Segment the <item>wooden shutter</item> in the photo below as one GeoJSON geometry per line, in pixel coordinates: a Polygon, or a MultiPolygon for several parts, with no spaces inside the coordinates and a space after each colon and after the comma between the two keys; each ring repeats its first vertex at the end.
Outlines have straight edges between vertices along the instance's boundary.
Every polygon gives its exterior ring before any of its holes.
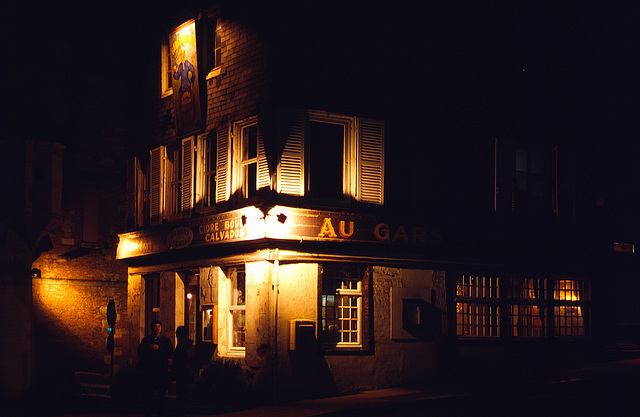
{"type": "Polygon", "coordinates": [[[182,142],[182,156],[181,191],[181,212],[186,215],[190,215],[193,206],[194,184],[194,174],[193,176],[194,168],[194,137],[184,138],[182,142]]]}
{"type": "Polygon", "coordinates": [[[217,156],[216,179],[216,203],[222,202],[227,200],[229,196],[229,131],[226,124],[217,129],[217,156]]]}
{"type": "Polygon", "coordinates": [[[379,120],[360,118],[358,129],[359,134],[358,147],[358,200],[364,202],[382,205],[384,202],[384,122],[379,120]]]}
{"type": "Polygon", "coordinates": [[[150,224],[158,224],[162,222],[163,212],[164,186],[164,161],[166,157],[166,151],[164,146],[161,146],[150,151],[150,167],[149,171],[150,191],[150,224]]]}
{"type": "Polygon", "coordinates": [[[281,146],[281,154],[277,172],[278,191],[279,193],[304,196],[304,139],[306,120],[305,114],[297,111],[285,111],[280,118],[278,133],[278,138],[284,142],[281,146]]]}
{"type": "Polygon", "coordinates": [[[268,161],[266,155],[265,147],[263,130],[263,126],[258,125],[258,138],[257,161],[257,189],[267,188],[270,187],[270,179],[268,161]]]}

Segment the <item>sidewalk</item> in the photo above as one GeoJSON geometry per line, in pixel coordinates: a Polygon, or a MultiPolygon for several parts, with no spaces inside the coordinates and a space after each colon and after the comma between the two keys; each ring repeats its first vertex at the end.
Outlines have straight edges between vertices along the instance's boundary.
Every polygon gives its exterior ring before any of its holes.
{"type": "Polygon", "coordinates": [[[252,409],[219,414],[216,417],[263,417],[267,416],[294,417],[303,417],[316,416],[341,411],[389,406],[398,403],[403,403],[417,401],[444,401],[453,400],[467,395],[462,393],[438,394],[423,389],[398,387],[385,389],[366,391],[354,394],[328,398],[309,400],[302,400],[277,406],[263,406],[252,409]]]}
{"type": "MultiPolygon", "coordinates": [[[[325,415],[350,410],[364,410],[412,403],[438,406],[450,401],[461,401],[475,395],[485,395],[513,388],[513,384],[509,382],[498,386],[489,387],[480,385],[477,391],[469,390],[469,384],[451,384],[441,387],[398,387],[360,392],[355,394],[320,399],[302,400],[276,405],[266,405],[248,409],[225,412],[225,410],[215,411],[211,414],[204,414],[195,410],[187,411],[187,416],[246,417],[304,417],[325,415]]],[[[534,381],[514,384],[520,387],[526,386],[533,391],[554,389],[555,384],[567,384],[578,383],[590,380],[614,380],[629,378],[640,380],[640,359],[627,359],[593,364],[580,368],[564,370],[534,381]]],[[[143,414],[127,413],[97,413],[73,414],[74,417],[139,417],[143,414]]],[[[52,414],[47,417],[70,417],[72,415],[52,414]]]]}

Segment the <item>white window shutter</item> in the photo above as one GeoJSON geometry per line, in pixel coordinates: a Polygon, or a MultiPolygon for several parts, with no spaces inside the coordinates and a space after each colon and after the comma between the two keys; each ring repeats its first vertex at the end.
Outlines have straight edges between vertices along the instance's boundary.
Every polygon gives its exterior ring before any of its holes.
{"type": "Polygon", "coordinates": [[[216,203],[222,202],[228,200],[229,196],[229,182],[230,178],[229,173],[229,130],[226,124],[218,128],[217,133],[217,156],[216,179],[216,203]]]}
{"type": "Polygon", "coordinates": [[[182,142],[182,166],[181,181],[182,179],[181,188],[181,212],[185,215],[190,215],[193,205],[194,183],[194,137],[184,138],[182,142]]]}
{"type": "Polygon", "coordinates": [[[360,118],[358,129],[359,134],[358,147],[358,201],[381,205],[384,203],[384,122],[380,120],[360,118]]]}
{"type": "Polygon", "coordinates": [[[149,182],[150,180],[150,224],[159,224],[162,222],[163,212],[164,188],[164,163],[166,156],[166,151],[164,146],[161,146],[150,151],[150,167],[149,171],[150,175],[149,182]]]}
{"type": "Polygon", "coordinates": [[[278,136],[279,140],[284,140],[277,172],[278,178],[278,192],[284,194],[304,196],[304,140],[306,120],[304,113],[296,111],[287,111],[283,113],[279,123],[278,136]]]}
{"type": "Polygon", "coordinates": [[[270,187],[270,179],[268,163],[266,155],[264,139],[263,131],[262,126],[258,125],[258,131],[257,170],[257,189],[268,188],[270,187]]]}

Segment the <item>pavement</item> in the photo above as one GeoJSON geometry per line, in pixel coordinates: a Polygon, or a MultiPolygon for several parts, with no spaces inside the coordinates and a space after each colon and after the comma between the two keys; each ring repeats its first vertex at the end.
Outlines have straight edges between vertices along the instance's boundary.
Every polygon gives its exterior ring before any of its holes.
{"type": "MultiPolygon", "coordinates": [[[[300,400],[276,405],[266,405],[245,409],[220,409],[211,411],[197,410],[186,410],[186,416],[247,417],[303,417],[327,415],[346,415],[341,413],[358,411],[357,415],[366,414],[366,410],[407,406],[407,404],[440,406],[449,401],[463,401],[473,395],[485,395],[489,392],[487,386],[492,386],[493,391],[500,390],[503,395],[506,389],[517,390],[512,381],[499,386],[491,384],[472,384],[450,382],[441,385],[406,387],[395,387],[383,389],[364,391],[352,394],[328,398],[300,400]],[[476,386],[475,390],[469,387],[476,386]]],[[[636,381],[640,381],[640,358],[631,358],[597,363],[572,369],[565,369],[527,382],[529,389],[547,390],[559,384],[575,384],[590,380],[614,380],[631,377],[636,381]]],[[[48,417],[138,417],[144,414],[121,412],[99,412],[63,414],[47,414],[48,417]]]]}

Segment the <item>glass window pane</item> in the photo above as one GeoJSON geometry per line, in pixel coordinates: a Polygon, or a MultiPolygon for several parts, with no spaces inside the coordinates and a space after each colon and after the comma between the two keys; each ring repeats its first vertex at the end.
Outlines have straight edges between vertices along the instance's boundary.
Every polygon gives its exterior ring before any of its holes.
{"type": "Polygon", "coordinates": [[[232,347],[245,347],[245,311],[241,310],[237,311],[231,311],[232,319],[232,347]]]}

